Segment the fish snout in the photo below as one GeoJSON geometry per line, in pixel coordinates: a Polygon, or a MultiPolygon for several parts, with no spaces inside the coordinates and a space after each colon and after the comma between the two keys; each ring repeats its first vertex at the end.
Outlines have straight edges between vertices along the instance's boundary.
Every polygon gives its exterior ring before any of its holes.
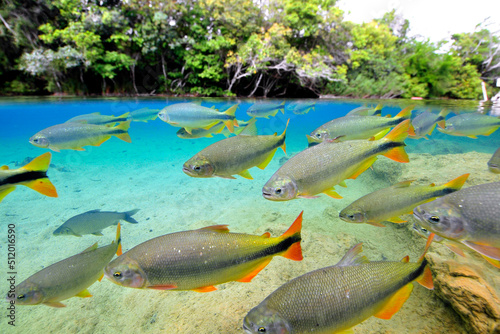
{"type": "Polygon", "coordinates": [[[160,111],[158,114],[158,117],[163,121],[167,123],[170,121],[168,113],[164,111],[160,111]]]}
{"type": "MultiPolygon", "coordinates": [[[[147,281],[147,278],[145,274],[139,266],[139,265],[133,262],[125,260],[125,261],[116,265],[112,265],[114,261],[106,266],[104,270],[104,274],[109,280],[118,285],[126,287],[135,288],[141,288],[145,286],[147,281]]],[[[119,259],[118,257],[115,261],[119,259]]]]}
{"type": "Polygon", "coordinates": [[[35,146],[45,148],[49,146],[49,142],[47,138],[39,135],[33,135],[29,140],[30,143],[35,146]]]}

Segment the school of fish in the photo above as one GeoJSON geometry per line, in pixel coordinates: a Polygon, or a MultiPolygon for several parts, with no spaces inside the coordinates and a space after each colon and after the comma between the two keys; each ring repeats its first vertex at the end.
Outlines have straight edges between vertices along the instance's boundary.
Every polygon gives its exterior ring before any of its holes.
{"type": "MultiPolygon", "coordinates": [[[[258,305],[250,305],[242,326],[245,333],[348,333],[355,326],[372,316],[388,320],[401,308],[412,292],[414,281],[433,290],[432,275],[425,255],[433,241],[442,243],[463,257],[465,248],[478,253],[491,264],[500,269],[500,181],[463,188],[470,174],[464,174],[449,181],[437,180],[441,185],[411,185],[415,180],[406,180],[362,196],[341,210],[338,217],[345,222],[384,227],[384,222],[401,223],[408,219],[400,216],[412,214],[420,222],[414,225],[414,231],[428,239],[425,250],[418,262],[409,262],[408,256],[399,261],[370,261],[360,254],[363,247],[358,243],[335,265],[314,270],[291,280],[275,290],[258,305]]],[[[104,276],[117,285],[136,289],[214,291],[220,283],[235,281],[248,283],[278,255],[294,261],[302,261],[302,211],[282,236],[272,237],[269,232],[259,235],[229,232],[227,225],[215,225],[193,230],[173,232],[150,239],[121,253],[120,221],[139,224],[133,217],[139,209],[123,212],[95,209],[69,217],[52,235],[102,236],[102,229],[117,224],[116,239],[111,244],[98,248],[96,243],[83,251],[38,271],[16,286],[16,292],[6,298],[21,305],[66,306],[60,302],[72,297],[91,297],[88,287],[104,276]]],[[[343,199],[334,186],[346,187],[345,179],[354,180],[365,171],[382,155],[398,163],[411,163],[404,147],[407,139],[429,138],[437,124],[439,131],[451,135],[473,138],[490,135],[500,127],[500,118],[476,113],[466,113],[447,118],[450,110],[443,110],[438,114],[426,111],[413,115],[414,106],[405,107],[395,116],[381,116],[383,105],[359,107],[320,126],[306,136],[309,146],[286,161],[262,187],[262,196],[269,201],[285,201],[316,198],[323,194],[335,199],[343,199]]],[[[126,142],[132,142],[128,130],[132,121],[145,122],[158,118],[172,126],[181,128],[176,135],[186,140],[225,134],[225,138],[206,147],[183,164],[182,171],[190,177],[235,179],[236,175],[252,181],[251,167],[267,168],[279,147],[286,154],[286,135],[289,119],[280,134],[258,135],[257,119],[275,117],[279,112],[303,115],[315,110],[315,101],[287,103],[283,102],[256,102],[245,111],[251,120],[236,120],[237,104],[225,106],[222,111],[191,102],[171,104],[160,110],[145,108],[125,113],[117,117],[96,112],[78,116],[40,131],[29,139],[30,144],[58,152],[62,150],[84,150],[84,146],[99,146],[114,136],[126,142]]],[[[46,152],[19,169],[0,166],[0,202],[20,184],[47,196],[57,197],[56,189],[47,176],[52,153],[46,152]]],[[[486,164],[491,172],[500,173],[500,147],[486,164]]]]}

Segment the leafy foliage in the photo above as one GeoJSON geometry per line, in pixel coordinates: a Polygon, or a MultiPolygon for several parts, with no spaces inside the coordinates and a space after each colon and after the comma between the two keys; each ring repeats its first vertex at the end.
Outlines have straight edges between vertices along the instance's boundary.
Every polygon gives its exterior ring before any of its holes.
{"type": "Polygon", "coordinates": [[[481,79],[492,88],[493,80],[500,75],[500,37],[489,30],[487,21],[480,24],[475,32],[453,35],[447,52],[443,52],[444,41],[436,44],[406,37],[410,23],[393,10],[372,22],[357,24],[344,20],[343,13],[336,5],[336,0],[229,0],[129,1],[107,0],[6,0],[0,4],[0,62],[1,94],[67,93],[72,94],[152,94],[157,93],[206,95],[287,96],[300,90],[312,95],[331,94],[361,97],[442,97],[475,99],[481,97],[481,79]]]}

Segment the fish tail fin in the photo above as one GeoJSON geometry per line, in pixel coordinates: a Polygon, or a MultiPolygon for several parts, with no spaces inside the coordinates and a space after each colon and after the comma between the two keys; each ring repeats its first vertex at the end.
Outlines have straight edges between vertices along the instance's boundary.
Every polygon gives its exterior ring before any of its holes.
{"type": "Polygon", "coordinates": [[[282,134],[281,135],[282,139],[283,137],[283,145],[282,143],[281,148],[285,154],[287,154],[286,151],[286,145],[285,141],[287,128],[289,124],[290,119],[288,119],[286,125],[286,126],[282,134]]]}
{"type": "Polygon", "coordinates": [[[224,123],[225,125],[228,129],[230,133],[234,133],[234,126],[238,126],[237,120],[235,125],[235,121],[236,119],[234,118],[236,110],[238,109],[238,104],[236,104],[228,109],[224,112],[222,113],[224,114],[231,117],[231,119],[225,120],[224,123]]]}
{"type": "Polygon", "coordinates": [[[234,133],[234,124],[232,120],[228,120],[224,121],[225,126],[227,127],[230,133],[234,133]]]}
{"type": "Polygon", "coordinates": [[[411,113],[415,105],[411,105],[401,110],[395,117],[396,118],[402,118],[407,119],[411,118],[411,113]]]}
{"type": "Polygon", "coordinates": [[[416,135],[415,131],[414,126],[410,123],[408,131],[408,135],[411,136],[415,137],[416,135]]]}
{"type": "Polygon", "coordinates": [[[28,171],[32,171],[45,172],[48,170],[50,164],[51,158],[51,153],[47,152],[35,158],[30,162],[21,168],[28,171]]]}
{"type": "Polygon", "coordinates": [[[42,178],[36,180],[30,181],[22,184],[40,193],[49,197],[58,197],[58,195],[55,187],[48,178],[42,178]]]}
{"type": "Polygon", "coordinates": [[[128,222],[133,224],[137,224],[138,222],[133,218],[131,217],[139,211],[139,209],[135,209],[133,210],[132,210],[125,212],[125,216],[124,220],[128,222]]]}
{"type": "Polygon", "coordinates": [[[384,138],[384,139],[395,142],[402,142],[407,138],[410,125],[410,120],[408,119],[400,123],[389,132],[384,138]]]}
{"type": "Polygon", "coordinates": [[[229,108],[226,111],[222,112],[226,115],[234,117],[235,115],[235,113],[239,106],[238,104],[235,105],[229,108]]]}
{"type": "Polygon", "coordinates": [[[14,186],[10,187],[4,189],[0,191],[0,202],[10,193],[15,190],[16,187],[14,186]]]}
{"type": "Polygon", "coordinates": [[[122,254],[121,235],[121,225],[119,222],[117,225],[116,239],[115,242],[117,243],[117,247],[116,254],[117,256],[121,256],[122,254]]]}
{"type": "Polygon", "coordinates": [[[376,116],[380,116],[381,114],[381,113],[383,106],[382,104],[378,104],[375,108],[374,111],[375,109],[375,113],[372,115],[376,116]]]}
{"type": "Polygon", "coordinates": [[[462,175],[450,181],[443,185],[443,187],[452,189],[457,190],[461,189],[470,174],[468,173],[463,175],[462,175]]]}
{"type": "Polygon", "coordinates": [[[118,138],[126,142],[131,143],[131,138],[128,132],[128,130],[130,126],[131,121],[130,120],[121,123],[111,129],[117,130],[121,130],[125,132],[122,133],[116,134],[113,134],[118,138]]]}
{"type": "Polygon", "coordinates": [[[401,145],[393,148],[383,155],[395,161],[405,163],[409,162],[409,158],[404,148],[404,141],[408,135],[409,128],[410,124],[410,120],[408,119],[399,124],[390,132],[382,139],[388,141],[396,143],[402,143],[401,145]]]}
{"type": "Polygon", "coordinates": [[[285,101],[283,101],[279,106],[279,111],[283,112],[281,113],[284,114],[285,114],[285,101]]]}
{"type": "Polygon", "coordinates": [[[286,258],[292,260],[299,261],[303,259],[303,257],[300,243],[301,239],[302,218],[303,210],[290,227],[280,238],[283,239],[292,238],[296,241],[281,255],[286,258]]]}
{"type": "Polygon", "coordinates": [[[433,279],[431,271],[428,262],[425,258],[425,256],[433,240],[435,235],[434,233],[430,233],[430,234],[427,240],[425,248],[423,253],[419,259],[419,261],[421,264],[420,269],[423,265],[423,270],[421,276],[417,277],[416,282],[430,290],[434,289],[433,279]]]}
{"type": "Polygon", "coordinates": [[[446,116],[450,113],[450,110],[449,110],[445,108],[445,109],[442,110],[438,115],[440,118],[444,120],[446,116]]]}
{"type": "Polygon", "coordinates": [[[119,116],[117,117],[119,118],[128,118],[130,114],[130,112],[127,112],[123,114],[119,116]]]}

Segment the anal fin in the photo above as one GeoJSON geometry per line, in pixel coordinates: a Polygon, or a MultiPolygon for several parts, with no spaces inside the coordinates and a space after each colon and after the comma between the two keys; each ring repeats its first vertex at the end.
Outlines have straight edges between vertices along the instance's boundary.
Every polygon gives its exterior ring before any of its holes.
{"type": "Polygon", "coordinates": [[[93,297],[92,296],[88,290],[87,289],[83,289],[85,290],[81,291],[74,296],[76,297],[85,298],[89,297],[93,297]]]}
{"type": "Polygon", "coordinates": [[[392,296],[389,299],[379,312],[377,312],[374,316],[381,319],[388,320],[396,313],[398,312],[409,297],[413,289],[413,284],[408,284],[398,291],[392,296]]]}
{"type": "Polygon", "coordinates": [[[266,168],[268,164],[272,161],[272,159],[274,156],[277,149],[273,149],[275,150],[271,151],[264,161],[258,165],[256,166],[261,169],[263,169],[262,170],[266,168]]]}
{"type": "Polygon", "coordinates": [[[269,264],[272,259],[273,258],[268,258],[270,259],[267,259],[258,264],[252,271],[245,276],[237,280],[239,282],[249,282],[263,269],[269,264]]]}
{"type": "Polygon", "coordinates": [[[204,286],[206,287],[202,287],[193,289],[192,290],[200,293],[211,292],[216,290],[218,289],[214,286],[204,286]]]}

